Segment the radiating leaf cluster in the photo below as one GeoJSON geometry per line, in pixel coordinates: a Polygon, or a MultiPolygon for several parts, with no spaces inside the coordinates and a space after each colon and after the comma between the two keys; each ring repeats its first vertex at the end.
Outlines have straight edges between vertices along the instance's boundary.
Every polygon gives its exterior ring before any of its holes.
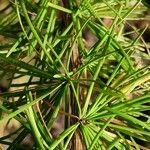
{"type": "Polygon", "coordinates": [[[150,58],[148,44],[143,41],[142,35],[148,27],[137,29],[131,25],[132,30],[131,33],[137,34],[134,39],[128,38],[129,32],[124,32],[128,20],[134,20],[143,19],[142,13],[148,9],[142,5],[141,0],[108,0],[110,1],[102,0],[72,0],[66,1],[50,0],[41,0],[37,2],[30,0],[16,0],[10,2],[9,7],[11,7],[10,11],[6,13],[5,10],[0,16],[0,34],[3,38],[9,40],[0,43],[0,73],[1,81],[8,80],[7,91],[0,93],[1,101],[0,109],[6,115],[1,117],[0,124],[4,124],[14,118],[20,122],[20,128],[6,136],[0,138],[0,143],[8,146],[8,150],[15,149],[31,149],[52,150],[56,149],[61,150],[73,149],[77,148],[91,150],[109,150],[113,149],[124,150],[138,150],[145,147],[139,143],[150,143],[150,118],[149,114],[150,92],[150,68],[149,64],[140,65],[137,61],[136,54],[140,54],[142,60],[150,58]],[[32,134],[33,142],[30,148],[25,148],[22,143],[26,137],[32,134]],[[17,135],[13,141],[7,141],[13,134],[17,135]],[[53,132],[53,128],[57,130],[57,135],[53,132]],[[140,51],[144,46],[147,51],[140,51]],[[55,124],[59,124],[58,129],[55,124]],[[94,40],[89,44],[91,39],[94,40]]]}

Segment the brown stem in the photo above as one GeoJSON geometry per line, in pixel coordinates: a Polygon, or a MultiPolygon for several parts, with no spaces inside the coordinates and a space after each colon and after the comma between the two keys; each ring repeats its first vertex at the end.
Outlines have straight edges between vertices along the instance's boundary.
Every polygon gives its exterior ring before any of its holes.
{"type": "MultiPolygon", "coordinates": [[[[61,110],[59,110],[59,113],[63,115],[67,116],[71,118],[75,118],[74,119],[79,121],[80,120],[79,117],[69,113],[65,112],[61,110]]],[[[44,100],[43,102],[48,105],[48,106],[54,110],[55,109],[56,109],[53,105],[48,102],[49,101],[44,100]]]]}

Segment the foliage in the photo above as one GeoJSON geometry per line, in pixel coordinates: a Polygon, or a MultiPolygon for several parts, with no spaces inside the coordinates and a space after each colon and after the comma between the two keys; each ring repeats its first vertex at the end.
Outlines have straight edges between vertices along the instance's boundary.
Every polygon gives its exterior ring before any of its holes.
{"type": "Polygon", "coordinates": [[[0,110],[8,115],[0,118],[0,125],[14,118],[22,124],[19,129],[7,136],[0,138],[0,143],[8,145],[8,149],[29,149],[22,146],[22,142],[28,134],[32,134],[35,140],[31,149],[51,150],[56,149],[62,150],[71,149],[76,149],[101,150],[107,150],[116,149],[120,150],[131,149],[141,149],[145,146],[140,145],[141,141],[148,143],[150,142],[150,117],[147,113],[150,108],[149,104],[150,100],[150,89],[148,81],[150,81],[150,67],[147,63],[139,66],[137,55],[143,60],[149,60],[148,43],[143,42],[142,35],[147,28],[147,26],[143,29],[137,29],[131,26],[133,32],[124,32],[127,20],[135,20],[142,19],[142,14],[147,8],[141,4],[141,0],[111,0],[107,1],[89,0],[75,0],[63,1],[54,0],[50,1],[46,0],[41,0],[37,3],[31,0],[16,0],[11,3],[12,10],[7,13],[0,16],[1,20],[0,25],[0,34],[10,41],[0,44],[0,64],[1,78],[5,78],[6,73],[9,77],[8,91],[1,93],[1,101],[0,110]],[[52,131],[57,121],[61,116],[61,128],[57,129],[59,133],[55,136],[52,131]],[[93,44],[88,47],[88,34],[94,38],[93,44]],[[18,134],[13,142],[6,141],[13,134],[18,134]],[[132,39],[127,36],[132,33],[136,33],[136,37],[132,39]],[[106,25],[105,21],[107,18],[112,22],[110,26],[106,25]]]}

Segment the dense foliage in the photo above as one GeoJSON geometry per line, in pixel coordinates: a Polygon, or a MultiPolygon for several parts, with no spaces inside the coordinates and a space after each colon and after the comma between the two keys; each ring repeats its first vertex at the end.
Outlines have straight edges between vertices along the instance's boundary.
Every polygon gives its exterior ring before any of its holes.
{"type": "Polygon", "coordinates": [[[148,25],[141,29],[136,28],[129,22],[133,20],[144,20],[143,13],[147,11],[147,7],[143,6],[140,0],[77,0],[50,0],[41,0],[38,2],[31,0],[16,0],[10,2],[9,6],[0,15],[0,34],[4,39],[0,45],[0,70],[1,82],[7,79],[6,91],[0,94],[1,103],[0,107],[2,114],[0,124],[10,123],[13,117],[20,122],[20,126],[15,130],[7,135],[0,138],[0,143],[6,145],[8,150],[24,149],[57,150],[64,150],[68,149],[77,150],[109,150],[113,149],[122,150],[139,150],[147,147],[150,140],[150,117],[149,113],[150,105],[150,67],[148,61],[150,57],[149,48],[149,43],[144,42],[142,35],[148,27],[148,25]],[[23,145],[23,141],[31,134],[33,141],[28,147],[23,145]],[[10,141],[9,138],[15,135],[14,139],[10,141]],[[131,29],[125,32],[128,25],[131,29]]]}

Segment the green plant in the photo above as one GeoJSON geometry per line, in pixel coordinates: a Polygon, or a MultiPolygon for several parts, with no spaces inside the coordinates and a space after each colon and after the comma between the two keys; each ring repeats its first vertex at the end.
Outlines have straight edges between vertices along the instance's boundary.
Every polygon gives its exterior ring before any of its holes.
{"type": "MultiPolygon", "coordinates": [[[[145,64],[141,67],[138,66],[136,54],[140,53],[140,59],[149,59],[149,53],[143,52],[142,34],[147,30],[147,26],[143,29],[132,29],[137,35],[134,40],[127,37],[127,33],[123,30],[127,20],[134,20],[142,18],[142,14],[147,8],[142,5],[140,0],[136,1],[124,0],[104,0],[100,1],[96,0],[78,0],[60,1],[54,0],[50,1],[46,0],[42,0],[36,3],[31,0],[16,0],[12,3],[12,10],[6,15],[1,15],[0,30],[0,34],[11,40],[0,46],[0,62],[1,78],[9,73],[9,81],[8,92],[1,93],[1,111],[9,115],[1,118],[0,125],[14,117],[21,123],[21,127],[14,133],[18,135],[14,141],[8,143],[7,139],[13,134],[0,138],[0,143],[8,145],[8,149],[27,149],[22,146],[22,142],[28,134],[32,134],[35,141],[31,149],[51,150],[56,149],[62,150],[69,149],[75,150],[79,149],[98,150],[107,150],[116,149],[120,150],[129,149],[141,149],[145,146],[140,145],[138,141],[150,142],[150,116],[144,112],[149,110],[150,95],[148,82],[150,79],[150,69],[149,65],[145,64]],[[55,137],[51,132],[54,124],[60,116],[64,116],[61,120],[61,133],[55,137]],[[86,31],[90,32],[95,39],[93,45],[87,48],[86,31]],[[103,21],[107,18],[111,19],[112,22],[109,28],[103,21]],[[22,79],[21,83],[17,80],[22,79]],[[25,77],[24,81],[21,77],[25,77]],[[18,83],[14,83],[16,79],[18,83]]],[[[148,44],[144,43],[145,47],[148,49],[148,44]]]]}

